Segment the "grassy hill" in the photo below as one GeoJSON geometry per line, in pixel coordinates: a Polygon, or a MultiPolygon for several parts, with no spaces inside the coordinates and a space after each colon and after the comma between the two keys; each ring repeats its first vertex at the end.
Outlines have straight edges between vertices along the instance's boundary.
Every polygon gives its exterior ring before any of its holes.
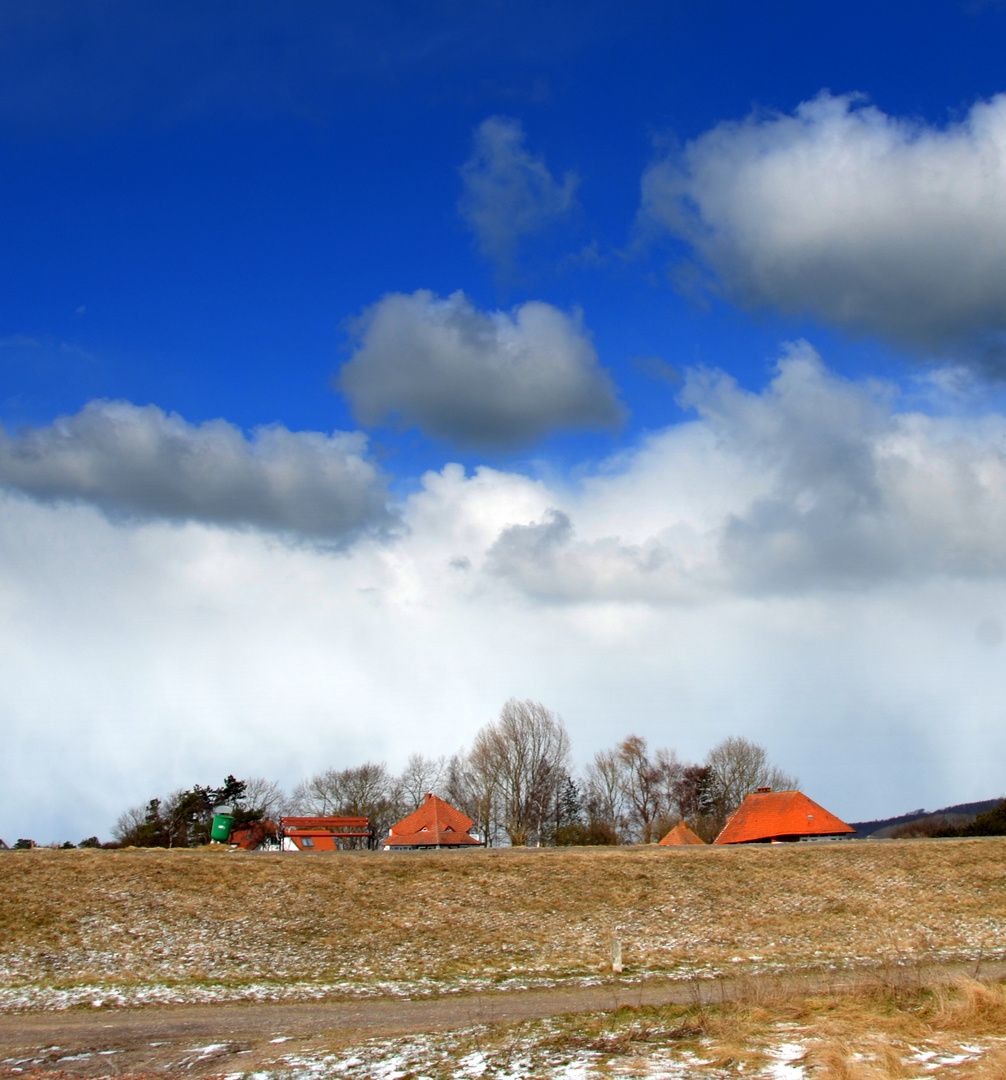
{"type": "Polygon", "coordinates": [[[821,969],[1000,957],[1006,938],[1006,892],[1002,888],[1006,838],[879,845],[817,844],[685,849],[554,849],[391,854],[370,852],[311,855],[162,850],[5,852],[0,855],[0,1009],[128,1004],[431,993],[455,989],[538,985],[595,978],[606,962],[613,933],[622,940],[627,972],[637,977],[821,969]]]}

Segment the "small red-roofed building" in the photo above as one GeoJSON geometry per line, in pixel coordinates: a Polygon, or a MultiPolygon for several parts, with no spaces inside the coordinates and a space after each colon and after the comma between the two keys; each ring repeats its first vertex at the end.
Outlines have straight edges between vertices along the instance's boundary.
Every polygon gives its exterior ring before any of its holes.
{"type": "Polygon", "coordinates": [[[691,846],[696,845],[705,846],[705,842],[682,820],[663,837],[658,846],[691,846]]]}
{"type": "Polygon", "coordinates": [[[718,845],[727,844],[785,842],[841,836],[854,833],[853,828],[798,791],[773,792],[767,788],[760,788],[747,796],[742,804],[730,817],[713,843],[718,845]]]}
{"type": "Polygon", "coordinates": [[[441,798],[428,793],[422,805],[415,811],[390,828],[389,834],[382,845],[384,851],[430,848],[454,848],[481,846],[482,842],[468,833],[475,822],[441,798]]]}
{"type": "Polygon", "coordinates": [[[247,824],[234,827],[231,831],[229,839],[230,845],[248,851],[273,849],[278,850],[280,846],[280,827],[270,819],[261,819],[247,824]]]}

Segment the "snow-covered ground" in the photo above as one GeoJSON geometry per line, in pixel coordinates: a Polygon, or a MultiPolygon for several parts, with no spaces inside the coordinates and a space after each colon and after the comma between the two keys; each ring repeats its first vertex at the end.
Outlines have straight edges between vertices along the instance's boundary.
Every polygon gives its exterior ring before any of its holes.
{"type": "MultiPolygon", "coordinates": [[[[814,1057],[819,1041],[807,1033],[795,1040],[793,1031],[777,1031],[746,1060],[724,1059],[707,1039],[697,1046],[675,1046],[673,1041],[650,1037],[617,1053],[601,1048],[554,1045],[555,1025],[547,1022],[522,1036],[499,1043],[490,1040],[487,1032],[474,1029],[447,1037],[429,1036],[373,1041],[338,1053],[310,1058],[291,1056],[278,1067],[267,1070],[226,1074],[228,1080],[509,1080],[611,1080],[618,1077],[646,1080],[735,1080],[746,1077],[761,1080],[809,1080],[823,1063],[814,1057]]],[[[942,1049],[904,1047],[903,1067],[892,1070],[867,1054],[850,1050],[847,1061],[854,1067],[847,1075],[881,1079],[897,1075],[903,1080],[934,1080],[971,1075],[1002,1042],[995,1039],[942,1049]]],[[[1004,1075],[994,1066],[986,1076],[1004,1075]]]]}

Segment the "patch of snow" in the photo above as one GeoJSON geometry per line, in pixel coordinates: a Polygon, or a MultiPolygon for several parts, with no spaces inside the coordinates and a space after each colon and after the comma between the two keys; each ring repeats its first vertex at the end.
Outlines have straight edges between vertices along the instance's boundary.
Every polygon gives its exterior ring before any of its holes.
{"type": "Polygon", "coordinates": [[[484,1054],[480,1051],[476,1051],[463,1058],[458,1062],[459,1068],[464,1071],[454,1074],[458,1077],[473,1078],[481,1077],[486,1071],[488,1067],[488,1062],[484,1054]]]}
{"type": "Polygon", "coordinates": [[[803,1065],[795,1063],[806,1056],[806,1048],[800,1044],[792,1043],[786,1043],[768,1051],[768,1056],[775,1060],[766,1069],[766,1075],[772,1077],[776,1080],[804,1080],[805,1072],[803,1065]]]}
{"type": "Polygon", "coordinates": [[[197,1053],[201,1056],[206,1056],[217,1053],[228,1048],[229,1043],[212,1043],[202,1047],[189,1048],[188,1052],[193,1053],[197,1053]]]}

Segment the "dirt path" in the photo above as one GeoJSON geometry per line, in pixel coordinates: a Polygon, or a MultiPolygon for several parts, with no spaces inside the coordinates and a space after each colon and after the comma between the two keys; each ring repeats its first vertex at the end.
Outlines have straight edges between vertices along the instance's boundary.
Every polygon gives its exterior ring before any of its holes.
{"type": "MultiPolygon", "coordinates": [[[[476,1025],[532,1020],[566,1013],[608,1011],[624,1006],[703,1003],[762,997],[783,991],[788,994],[854,990],[883,978],[910,985],[944,983],[975,972],[973,964],[812,975],[637,983],[610,977],[599,985],[409,1000],[389,999],[293,1004],[243,1004],[188,1007],[151,1007],[117,1011],[15,1014],[0,1016],[0,1077],[63,1076],[72,1077],[180,1075],[204,1077],[267,1067],[290,1054],[316,1054],[370,1038],[459,1029],[476,1025]]],[[[982,978],[1006,979],[1006,963],[982,966],[982,978]]]]}

